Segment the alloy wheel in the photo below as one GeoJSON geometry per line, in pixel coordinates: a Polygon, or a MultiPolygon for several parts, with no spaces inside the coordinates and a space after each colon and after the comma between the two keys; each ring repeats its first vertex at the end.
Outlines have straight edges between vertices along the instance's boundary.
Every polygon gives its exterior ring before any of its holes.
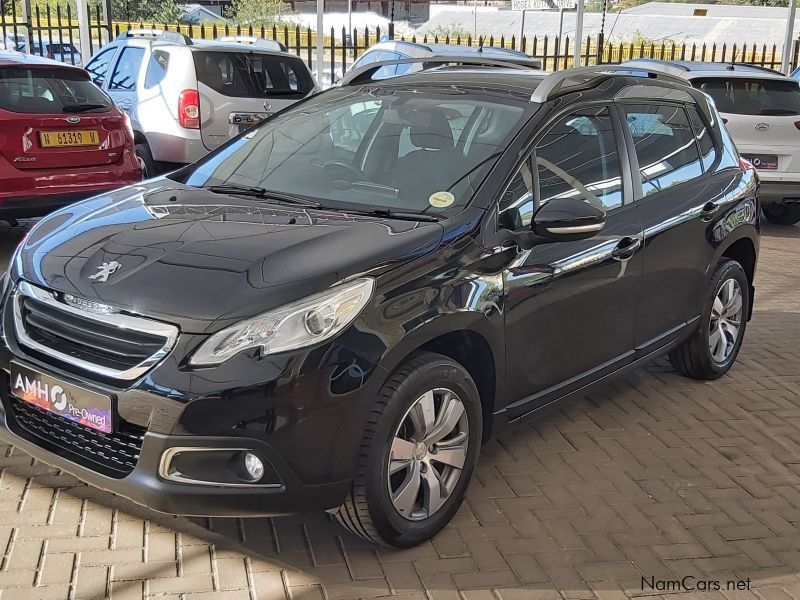
{"type": "Polygon", "coordinates": [[[391,501],[399,515],[409,520],[416,521],[426,519],[440,510],[454,490],[460,478],[466,461],[469,438],[468,417],[463,403],[454,391],[443,388],[436,388],[421,395],[405,413],[392,439],[389,455],[387,479],[391,501]]]}
{"type": "Polygon", "coordinates": [[[743,311],[743,294],[739,282],[732,278],[724,281],[718,289],[712,307],[709,329],[709,336],[708,343],[712,359],[718,364],[724,364],[731,355],[739,338],[743,311]]]}

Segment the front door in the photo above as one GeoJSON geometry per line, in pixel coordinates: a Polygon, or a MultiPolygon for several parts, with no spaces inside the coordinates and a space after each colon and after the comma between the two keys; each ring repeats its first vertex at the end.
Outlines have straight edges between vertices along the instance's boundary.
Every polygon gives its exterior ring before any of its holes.
{"type": "Polygon", "coordinates": [[[546,243],[527,251],[518,251],[504,270],[507,379],[511,398],[518,399],[507,407],[511,420],[578,387],[633,360],[634,328],[642,270],[641,254],[642,231],[637,204],[632,203],[630,178],[624,171],[619,149],[621,125],[607,106],[579,109],[557,120],[545,133],[529,158],[525,160],[500,202],[499,223],[502,228],[528,228],[537,208],[551,199],[573,197],[582,199],[606,211],[606,225],[599,235],[585,240],[546,243]]]}

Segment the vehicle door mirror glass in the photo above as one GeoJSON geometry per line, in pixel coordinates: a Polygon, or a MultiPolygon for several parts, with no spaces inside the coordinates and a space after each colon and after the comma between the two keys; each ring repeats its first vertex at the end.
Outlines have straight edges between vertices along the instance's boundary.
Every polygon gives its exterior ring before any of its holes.
{"type": "Polygon", "coordinates": [[[601,231],[605,223],[605,212],[582,199],[576,198],[561,198],[551,200],[542,206],[534,215],[531,230],[538,236],[545,239],[554,241],[565,240],[578,240],[592,237],[601,231]]]}

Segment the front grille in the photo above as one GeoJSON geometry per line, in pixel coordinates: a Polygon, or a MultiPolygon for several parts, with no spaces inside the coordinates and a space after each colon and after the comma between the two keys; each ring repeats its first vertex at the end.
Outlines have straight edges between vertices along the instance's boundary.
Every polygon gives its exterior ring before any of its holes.
{"type": "Polygon", "coordinates": [[[14,316],[17,338],[22,346],[40,354],[46,361],[55,360],[65,366],[76,367],[108,379],[132,380],[141,376],[167,355],[177,339],[178,330],[174,326],[123,313],[116,309],[88,301],[77,306],[66,303],[61,295],[22,282],[17,289],[14,304],[14,316]],[[94,312],[91,308],[103,307],[108,312],[94,312]]]}
{"type": "Polygon", "coordinates": [[[129,474],[135,467],[138,460],[146,429],[121,420],[113,433],[108,434],[86,427],[11,396],[9,400],[11,412],[18,429],[15,433],[42,447],[65,457],[74,462],[114,478],[122,478],[129,474]]]}
{"type": "Polygon", "coordinates": [[[132,368],[141,363],[160,350],[164,343],[164,338],[133,331],[125,331],[107,324],[88,320],[73,313],[66,313],[32,298],[22,298],[22,321],[28,336],[37,343],[63,354],[116,370],[124,370],[132,368]]]}

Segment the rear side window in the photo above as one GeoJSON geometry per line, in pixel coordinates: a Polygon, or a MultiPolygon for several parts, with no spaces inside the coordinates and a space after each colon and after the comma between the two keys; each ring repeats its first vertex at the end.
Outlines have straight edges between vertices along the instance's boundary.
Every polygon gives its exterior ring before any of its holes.
{"type": "Polygon", "coordinates": [[[726,78],[704,78],[692,80],[693,86],[709,94],[713,99],[718,110],[723,113],[747,115],[778,116],[792,116],[800,114],[800,88],[797,81],[787,79],[726,78]]]}
{"type": "Polygon", "coordinates": [[[17,67],[1,67],[0,72],[0,109],[29,114],[60,114],[74,112],[106,112],[113,106],[109,98],[87,77],[86,73],[78,70],[61,68],[49,69],[17,67]]]}
{"type": "Polygon", "coordinates": [[[140,67],[144,56],[144,49],[135,47],[126,47],[123,50],[117,62],[111,77],[108,89],[113,90],[129,91],[135,89],[140,67]]]}
{"type": "Polygon", "coordinates": [[[168,52],[161,50],[156,50],[152,52],[145,75],[145,88],[151,88],[160,84],[166,76],[168,68],[170,56],[168,52]]]}
{"type": "Polygon", "coordinates": [[[693,132],[684,107],[675,105],[629,105],[625,107],[627,125],[633,138],[640,171],[644,195],[648,196],[701,175],[703,172],[693,132]]]}
{"type": "Polygon", "coordinates": [[[90,61],[86,68],[93,80],[98,86],[102,86],[106,78],[106,76],[112,60],[116,52],[116,47],[108,50],[103,51],[90,61]]]}
{"type": "Polygon", "coordinates": [[[198,81],[224,96],[235,97],[267,98],[274,97],[302,98],[313,89],[313,80],[301,60],[290,56],[235,52],[193,52],[198,81]]]}
{"type": "Polygon", "coordinates": [[[708,129],[702,119],[696,107],[688,105],[687,110],[694,132],[700,152],[704,170],[708,170],[713,163],[716,155],[714,144],[708,129]]]}

